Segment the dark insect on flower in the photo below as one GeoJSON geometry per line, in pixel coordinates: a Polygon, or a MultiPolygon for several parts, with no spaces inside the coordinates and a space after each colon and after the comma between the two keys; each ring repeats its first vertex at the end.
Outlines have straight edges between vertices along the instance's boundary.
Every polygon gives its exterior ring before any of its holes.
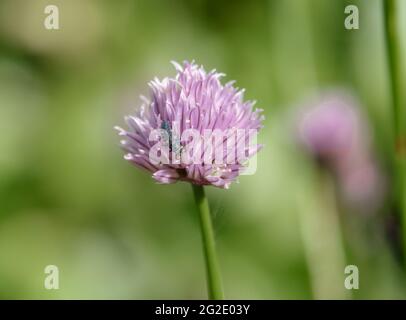
{"type": "Polygon", "coordinates": [[[161,127],[165,132],[166,130],[167,135],[164,135],[163,139],[166,146],[169,146],[169,150],[174,152],[178,155],[181,151],[182,146],[181,146],[179,138],[173,135],[171,127],[169,122],[167,121],[162,121],[161,127]]]}

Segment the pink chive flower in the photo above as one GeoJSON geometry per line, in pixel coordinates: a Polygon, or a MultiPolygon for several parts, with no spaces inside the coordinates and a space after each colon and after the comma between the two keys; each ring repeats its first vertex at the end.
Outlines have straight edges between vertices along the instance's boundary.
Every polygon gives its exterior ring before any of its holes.
{"type": "Polygon", "coordinates": [[[214,71],[206,72],[203,67],[185,61],[182,65],[172,62],[177,72],[176,77],[167,77],[160,81],[157,77],[149,83],[151,90],[150,99],[141,96],[143,103],[138,111],[133,115],[125,117],[128,129],[115,127],[123,138],[121,144],[126,153],[124,158],[133,164],[151,173],[153,178],[159,183],[170,184],[179,181],[185,181],[198,185],[210,185],[222,188],[228,188],[232,182],[236,180],[246,167],[248,159],[256,154],[262,146],[257,144],[249,145],[248,136],[238,136],[237,131],[241,130],[258,132],[264,117],[261,109],[252,110],[255,102],[242,100],[244,91],[234,87],[234,80],[223,85],[219,80],[224,74],[214,71]],[[188,140],[182,138],[188,130],[194,130],[200,139],[188,150],[188,140]],[[209,148],[203,142],[215,140],[207,133],[217,131],[223,132],[224,136],[209,148]],[[240,146],[242,141],[244,157],[238,157],[235,146],[240,146]],[[187,154],[193,154],[193,162],[182,161],[187,154]],[[221,150],[221,161],[214,157],[209,157],[221,150]],[[155,157],[150,154],[156,149],[157,153],[155,157]],[[163,133],[160,137],[156,137],[157,132],[163,133]],[[157,149],[157,142],[161,143],[157,149]]]}
{"type": "Polygon", "coordinates": [[[334,162],[339,161],[348,155],[352,150],[356,149],[363,144],[362,138],[364,138],[359,117],[355,109],[352,107],[353,103],[343,96],[337,95],[327,95],[313,105],[303,109],[299,121],[299,140],[302,146],[311,154],[316,158],[325,162],[334,162]]]}
{"type": "Polygon", "coordinates": [[[325,94],[320,100],[301,110],[297,121],[299,142],[302,148],[321,164],[329,169],[335,177],[342,196],[350,206],[360,211],[372,211],[383,202],[385,179],[378,165],[374,159],[369,140],[370,135],[368,125],[354,100],[348,95],[337,93],[325,94]]]}

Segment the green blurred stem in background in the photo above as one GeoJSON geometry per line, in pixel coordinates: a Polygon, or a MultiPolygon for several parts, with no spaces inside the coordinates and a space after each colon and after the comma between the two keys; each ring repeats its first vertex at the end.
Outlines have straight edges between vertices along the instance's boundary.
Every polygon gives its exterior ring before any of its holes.
{"type": "Polygon", "coordinates": [[[331,175],[326,169],[319,167],[313,176],[314,188],[303,190],[297,194],[299,218],[300,218],[300,225],[311,284],[313,296],[315,300],[334,299],[351,299],[351,292],[343,286],[343,282],[342,273],[346,265],[346,258],[343,235],[340,218],[340,213],[337,204],[335,185],[331,175]]]}
{"type": "Polygon", "coordinates": [[[400,58],[400,51],[397,18],[396,15],[397,0],[384,0],[384,18],[389,74],[390,88],[393,112],[394,138],[394,159],[396,170],[396,185],[398,202],[396,204],[402,215],[403,237],[403,245],[406,258],[406,206],[404,193],[405,189],[406,149],[406,140],[404,130],[404,125],[403,118],[404,114],[401,105],[401,97],[400,93],[402,68],[400,58]]]}
{"type": "Polygon", "coordinates": [[[400,78],[401,68],[399,54],[399,45],[398,41],[399,39],[397,31],[396,7],[396,0],[384,0],[384,11],[385,31],[387,51],[388,63],[390,79],[390,89],[392,98],[393,116],[394,131],[395,147],[399,147],[399,139],[403,137],[403,129],[402,112],[400,100],[400,78]]]}
{"type": "Polygon", "coordinates": [[[207,198],[205,194],[203,186],[196,185],[192,184],[195,199],[199,214],[202,237],[203,247],[205,257],[207,278],[208,293],[209,299],[216,300],[223,300],[223,294],[221,276],[216,254],[214,236],[209,206],[207,198]]]}

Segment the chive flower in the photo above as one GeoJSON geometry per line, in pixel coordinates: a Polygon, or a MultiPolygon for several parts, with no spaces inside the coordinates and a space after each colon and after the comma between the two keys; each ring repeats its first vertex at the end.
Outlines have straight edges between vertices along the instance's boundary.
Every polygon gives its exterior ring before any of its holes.
{"type": "Polygon", "coordinates": [[[156,78],[149,83],[151,90],[150,98],[142,97],[143,103],[140,109],[133,115],[125,117],[127,129],[116,127],[122,139],[121,144],[126,153],[124,158],[136,166],[149,172],[158,183],[167,184],[183,181],[191,183],[199,216],[206,267],[208,293],[209,299],[223,299],[223,292],[219,266],[216,257],[214,235],[208,201],[203,186],[208,185],[226,189],[242,174],[253,173],[249,163],[261,147],[256,141],[256,136],[262,125],[263,117],[261,108],[253,110],[254,101],[244,101],[243,97],[244,91],[234,87],[232,81],[223,85],[219,80],[225,75],[214,70],[207,73],[203,67],[186,61],[181,65],[173,61],[177,73],[175,77],[167,77],[162,80],[156,78]]]}
{"type": "Polygon", "coordinates": [[[360,212],[373,212],[380,208],[385,192],[385,180],[371,149],[370,142],[370,131],[366,119],[355,100],[348,94],[337,92],[325,93],[319,100],[313,102],[301,110],[297,121],[299,145],[321,165],[329,170],[335,177],[341,196],[348,206],[360,212]]]}
{"type": "Polygon", "coordinates": [[[135,114],[125,117],[127,129],[115,127],[123,138],[121,144],[126,153],[124,158],[136,166],[150,172],[157,183],[170,184],[179,181],[185,181],[198,185],[210,185],[222,188],[228,188],[246,168],[248,160],[257,153],[261,145],[251,143],[255,135],[262,126],[261,123],[264,118],[261,108],[253,110],[255,101],[243,101],[244,90],[233,87],[234,80],[222,85],[219,79],[225,75],[214,70],[207,72],[202,66],[185,61],[182,65],[172,62],[177,72],[176,77],[167,77],[162,80],[156,78],[149,83],[151,90],[151,98],[142,97],[143,103],[135,114]]]}

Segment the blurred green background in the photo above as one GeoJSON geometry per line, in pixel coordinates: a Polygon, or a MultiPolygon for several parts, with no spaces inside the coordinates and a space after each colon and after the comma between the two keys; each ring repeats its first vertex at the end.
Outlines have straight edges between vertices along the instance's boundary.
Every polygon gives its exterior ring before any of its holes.
{"type": "MultiPolygon", "coordinates": [[[[172,1],[46,0],[0,0],[0,298],[47,299],[206,299],[205,275],[198,222],[190,186],[184,183],[167,186],[156,185],[150,176],[125,162],[113,126],[123,124],[123,117],[139,105],[139,94],[148,94],[147,82],[156,76],[161,78],[175,73],[169,61],[195,60],[209,70],[214,68],[227,74],[226,80],[236,79],[239,87],[246,88],[246,98],[258,100],[257,106],[265,110],[266,122],[259,139],[266,147],[259,153],[257,174],[245,176],[229,190],[206,188],[212,209],[226,297],[231,299],[406,298],[405,268],[396,248],[397,219],[387,203],[374,213],[338,212],[343,253],[332,244],[322,222],[325,211],[313,165],[292,142],[291,114],[310,94],[334,88],[343,88],[352,92],[361,105],[369,123],[374,153],[386,177],[389,193],[391,188],[390,147],[390,105],[383,30],[381,0],[326,1],[322,0],[227,1],[185,0],[172,1]],[[348,263],[359,267],[360,288],[351,292],[344,289],[344,267],[348,263]],[[344,9],[347,4],[356,4],[360,12],[360,30],[346,30],[344,9]],[[59,6],[60,30],[46,30],[44,9],[48,3],[59,6]],[[44,268],[48,265],[59,266],[59,290],[46,290],[44,268]],[[393,221],[394,237],[388,236],[387,221],[393,221]]],[[[399,1],[403,38],[406,34],[406,2],[399,1]]]]}

